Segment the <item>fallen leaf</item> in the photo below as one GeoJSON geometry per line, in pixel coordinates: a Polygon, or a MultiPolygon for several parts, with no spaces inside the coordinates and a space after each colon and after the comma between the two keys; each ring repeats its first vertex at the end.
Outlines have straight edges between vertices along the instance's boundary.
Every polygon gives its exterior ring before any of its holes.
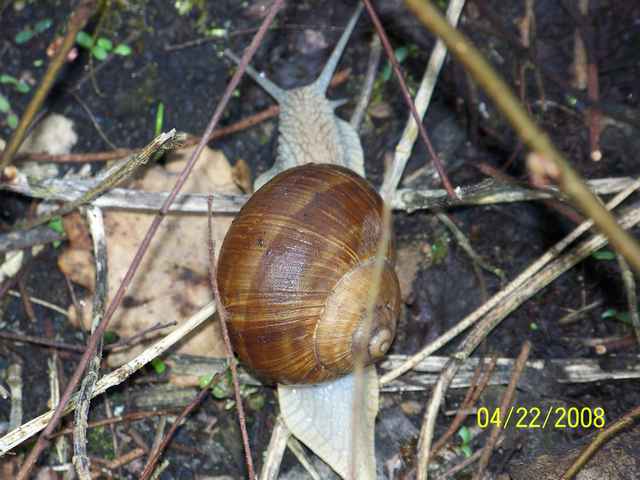
{"type": "MultiPolygon", "coordinates": [[[[147,330],[159,323],[175,321],[179,324],[213,299],[208,280],[209,258],[207,244],[207,215],[189,215],[171,214],[164,219],[127,292],[122,305],[111,320],[108,328],[124,339],[147,330]]],[[[109,301],[112,299],[155,215],[139,212],[105,211],[105,228],[107,239],[109,301]]],[[[222,152],[205,149],[182,191],[195,193],[218,192],[233,194],[241,193],[233,181],[231,167],[222,152]]],[[[172,153],[166,167],[158,166],[149,169],[141,180],[131,187],[147,191],[168,191],[173,185],[191,153],[191,148],[172,153]]],[[[224,357],[224,348],[216,321],[209,321],[179,344],[176,353],[215,357],[224,357]]],[[[66,263],[59,266],[76,282],[90,288],[85,270],[94,275],[94,262],[83,259],[80,267],[66,263]]],[[[231,216],[214,216],[213,235],[217,251],[232,220],[231,216]]],[[[108,363],[113,366],[122,364],[138,354],[147,345],[140,345],[109,355],[108,363]]],[[[91,321],[91,309],[84,309],[81,327],[88,329],[91,321]]],[[[166,330],[152,333],[150,339],[165,335],[166,330]]]]}

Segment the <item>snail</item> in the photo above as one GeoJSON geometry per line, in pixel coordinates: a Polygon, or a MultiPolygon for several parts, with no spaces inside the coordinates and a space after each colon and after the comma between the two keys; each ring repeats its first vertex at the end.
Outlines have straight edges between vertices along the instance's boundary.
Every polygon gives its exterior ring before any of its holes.
{"type": "MultiPolygon", "coordinates": [[[[242,362],[263,378],[277,383],[281,415],[288,430],[312,450],[344,478],[370,479],[375,477],[374,421],[377,414],[379,390],[375,366],[364,367],[359,388],[353,371],[355,358],[370,364],[383,357],[391,344],[400,307],[400,290],[394,267],[395,255],[392,241],[385,250],[381,275],[376,253],[383,235],[383,200],[364,178],[363,151],[355,128],[334,114],[334,109],[344,102],[328,100],[324,94],[362,9],[361,3],[351,18],[318,79],[308,86],[287,91],[280,88],[249,67],[246,72],[279,102],[280,107],[277,158],[272,168],[258,177],[255,183],[256,191],[233,221],[222,244],[217,271],[217,283],[233,347],[242,362]]],[[[227,51],[227,56],[237,62],[237,58],[227,51]]]]}
{"type": "Polygon", "coordinates": [[[302,384],[323,382],[349,373],[353,368],[354,356],[361,354],[367,365],[383,357],[395,334],[395,323],[400,307],[400,290],[394,267],[394,252],[391,243],[386,252],[371,322],[365,321],[369,306],[377,250],[382,234],[382,199],[368,182],[344,167],[326,164],[308,164],[283,171],[258,190],[243,207],[229,229],[222,246],[218,268],[218,285],[222,302],[227,312],[229,332],[235,350],[242,361],[262,377],[283,384],[302,384]]]}

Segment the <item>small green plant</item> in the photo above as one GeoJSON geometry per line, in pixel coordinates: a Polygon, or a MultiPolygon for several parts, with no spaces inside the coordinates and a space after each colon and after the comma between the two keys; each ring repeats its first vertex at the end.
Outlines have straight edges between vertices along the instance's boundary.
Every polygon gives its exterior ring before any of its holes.
{"type": "Polygon", "coordinates": [[[24,29],[17,33],[13,40],[20,45],[26,43],[30,40],[35,36],[45,31],[51,27],[53,23],[52,19],[47,18],[40,21],[36,23],[33,27],[29,26],[25,27],[24,29]]]}
{"type": "Polygon", "coordinates": [[[155,132],[154,136],[159,136],[162,132],[164,120],[164,105],[161,101],[158,105],[156,112],[155,121],[155,132]]]}
{"type": "Polygon", "coordinates": [[[12,111],[10,103],[8,99],[4,95],[0,94],[0,113],[5,115],[5,120],[7,124],[11,129],[15,129],[18,124],[18,118],[16,114],[12,111]]]}
{"type": "Polygon", "coordinates": [[[151,365],[157,374],[159,375],[163,374],[166,370],[166,365],[164,361],[158,358],[154,358],[151,362],[151,365]]]}
{"type": "MultiPolygon", "coordinates": [[[[406,59],[409,53],[409,48],[405,46],[396,49],[394,53],[396,60],[400,65],[406,59]]],[[[387,82],[391,78],[392,72],[392,68],[391,64],[388,60],[381,74],[382,82],[387,82]]]]}
{"type": "Polygon", "coordinates": [[[0,84],[10,85],[14,87],[17,92],[24,93],[28,93],[31,88],[27,83],[12,76],[8,74],[0,74],[0,84]]]}
{"type": "Polygon", "coordinates": [[[597,260],[612,260],[616,259],[616,255],[614,251],[606,250],[602,249],[595,252],[591,255],[597,260]]]}
{"type": "MultiPolygon", "coordinates": [[[[60,234],[64,234],[64,229],[61,217],[57,217],[49,221],[48,226],[50,228],[56,232],[60,234]]],[[[60,246],[61,242],[57,240],[53,242],[53,244],[54,248],[58,248],[60,246]]]]}
{"type": "Polygon", "coordinates": [[[614,308],[609,308],[602,313],[601,318],[604,319],[613,319],[632,326],[632,323],[629,312],[625,311],[621,312],[614,308]]]}
{"type": "Polygon", "coordinates": [[[88,49],[97,60],[105,60],[110,53],[122,56],[127,56],[131,54],[132,50],[130,46],[126,44],[119,44],[114,48],[112,41],[104,37],[95,38],[86,32],[80,31],[76,37],[76,43],[83,48],[88,49]]]}
{"type": "Polygon", "coordinates": [[[462,443],[459,448],[463,455],[467,458],[471,457],[472,453],[471,442],[472,439],[470,430],[467,427],[463,426],[456,432],[461,439],[462,443]]]}

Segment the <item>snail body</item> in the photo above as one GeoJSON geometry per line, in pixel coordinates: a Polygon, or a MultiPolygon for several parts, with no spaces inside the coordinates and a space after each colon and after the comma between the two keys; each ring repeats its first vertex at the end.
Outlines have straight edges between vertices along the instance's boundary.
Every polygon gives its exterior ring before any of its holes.
{"type": "Polygon", "coordinates": [[[367,479],[375,478],[374,422],[378,409],[378,384],[375,366],[363,368],[359,390],[352,369],[358,360],[370,365],[385,354],[393,339],[400,307],[399,285],[394,268],[393,240],[388,243],[381,266],[376,254],[384,237],[383,200],[365,179],[363,150],[354,126],[335,115],[334,110],[344,102],[327,100],[326,92],[343,50],[362,10],[359,4],[318,79],[308,86],[289,90],[281,89],[251,68],[246,72],[280,104],[278,148],[274,165],[255,180],[256,191],[230,226],[221,249],[217,271],[217,284],[233,347],[240,360],[264,379],[276,382],[281,415],[288,430],[334,469],[342,478],[367,479]]]}
{"type": "MultiPolygon", "coordinates": [[[[346,102],[326,99],[326,92],[348,40],[356,24],[363,7],[360,4],[346,26],[344,31],[318,78],[311,84],[303,87],[287,90],[281,88],[249,66],[245,71],[252,78],[278,102],[280,106],[277,155],[274,165],[256,179],[254,186],[256,190],[280,172],[292,167],[312,163],[330,163],[347,167],[364,178],[364,157],[360,139],[354,127],[349,123],[335,115],[334,109],[346,102]]],[[[236,63],[240,63],[238,57],[229,51],[224,53],[236,63]]]]}
{"type": "Polygon", "coordinates": [[[395,334],[395,323],[400,307],[399,285],[394,269],[394,250],[391,244],[387,249],[370,325],[365,319],[374,278],[376,253],[382,234],[382,199],[368,182],[346,168],[324,164],[309,164],[283,171],[266,184],[251,197],[234,220],[223,242],[217,276],[221,300],[227,312],[229,332],[235,351],[243,362],[264,378],[284,384],[303,384],[323,382],[349,373],[353,369],[354,356],[361,353],[367,365],[385,355],[395,334]]]}

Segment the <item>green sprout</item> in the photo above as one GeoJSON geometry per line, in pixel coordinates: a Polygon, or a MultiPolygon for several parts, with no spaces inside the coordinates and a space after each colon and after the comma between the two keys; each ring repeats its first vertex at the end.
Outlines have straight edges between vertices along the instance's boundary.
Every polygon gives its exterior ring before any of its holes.
{"type": "Polygon", "coordinates": [[[0,84],[11,85],[15,88],[15,90],[21,93],[28,93],[31,88],[27,83],[12,76],[8,74],[0,74],[0,84]]]}
{"type": "Polygon", "coordinates": [[[12,129],[16,128],[18,124],[18,118],[16,114],[11,110],[11,106],[9,100],[4,95],[0,94],[0,113],[5,114],[6,121],[8,126],[12,129]]]}
{"type": "MultiPolygon", "coordinates": [[[[61,217],[56,217],[51,220],[47,224],[49,228],[60,234],[64,234],[64,229],[62,219],[61,217]]],[[[60,246],[61,242],[57,240],[53,242],[53,244],[54,248],[58,248],[60,246]]]]}
{"type": "Polygon", "coordinates": [[[602,313],[601,318],[604,319],[613,319],[619,321],[628,325],[633,325],[630,315],[628,311],[619,311],[614,308],[609,308],[602,313]]]}
{"type": "Polygon", "coordinates": [[[154,358],[151,362],[151,366],[154,368],[155,372],[159,375],[163,374],[166,370],[166,365],[164,361],[158,358],[154,358]]]}
{"type": "Polygon", "coordinates": [[[603,249],[595,252],[591,255],[597,260],[613,260],[617,257],[616,256],[615,252],[609,250],[605,250],[603,249]]]}
{"type": "MultiPolygon", "coordinates": [[[[409,53],[409,48],[404,46],[396,49],[394,53],[396,60],[400,64],[406,59],[409,53]]],[[[392,67],[391,62],[387,61],[381,75],[383,82],[387,82],[391,78],[392,72],[392,67]]]]}
{"type": "Polygon", "coordinates": [[[162,133],[164,118],[164,103],[160,102],[156,111],[155,122],[155,132],[154,136],[156,136],[156,137],[162,133]]]}
{"type": "Polygon", "coordinates": [[[88,49],[96,59],[101,61],[106,59],[110,52],[111,53],[122,56],[127,56],[131,54],[132,50],[130,46],[125,44],[119,44],[114,48],[112,41],[104,37],[95,38],[86,32],[84,31],[79,31],[76,37],[76,43],[83,48],[88,49]]]}
{"type": "Polygon", "coordinates": [[[456,432],[461,439],[462,443],[459,448],[466,458],[470,458],[472,454],[471,441],[472,440],[470,431],[467,427],[463,426],[456,432]]]}
{"type": "Polygon", "coordinates": [[[26,43],[30,40],[35,36],[45,31],[51,27],[53,23],[52,19],[47,18],[40,21],[35,24],[34,27],[28,26],[16,34],[14,41],[19,45],[26,43]]]}

